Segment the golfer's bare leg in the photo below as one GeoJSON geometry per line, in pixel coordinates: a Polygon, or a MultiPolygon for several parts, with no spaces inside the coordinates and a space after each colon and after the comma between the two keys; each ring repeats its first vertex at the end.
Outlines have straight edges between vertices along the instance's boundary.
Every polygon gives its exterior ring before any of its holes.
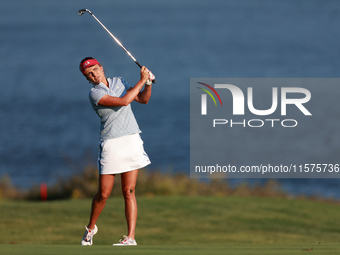
{"type": "Polygon", "coordinates": [[[135,196],[135,188],[137,179],[138,171],[139,170],[133,170],[135,171],[131,171],[124,173],[121,174],[122,186],[122,190],[124,198],[125,204],[125,214],[127,222],[128,230],[128,236],[132,238],[133,239],[135,239],[135,232],[137,217],[137,204],[135,196]]]}
{"type": "Polygon", "coordinates": [[[99,175],[99,186],[97,194],[93,197],[92,203],[91,214],[89,223],[87,227],[90,229],[94,229],[95,228],[95,224],[98,218],[105,206],[106,202],[109,197],[111,193],[114,182],[114,179],[115,175],[99,175]]]}

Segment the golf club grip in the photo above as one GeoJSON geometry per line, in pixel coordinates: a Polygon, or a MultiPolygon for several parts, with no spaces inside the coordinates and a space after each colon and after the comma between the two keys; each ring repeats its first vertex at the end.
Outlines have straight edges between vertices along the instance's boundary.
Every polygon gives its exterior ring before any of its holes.
{"type": "MultiPolygon", "coordinates": [[[[141,68],[142,68],[142,64],[141,66],[138,61],[135,61],[136,64],[141,68]]],[[[153,81],[152,79],[152,83],[156,83],[156,82],[155,78],[153,81]]]]}
{"type": "Polygon", "coordinates": [[[136,64],[141,68],[142,68],[142,64],[141,66],[138,61],[135,61],[136,64]]]}

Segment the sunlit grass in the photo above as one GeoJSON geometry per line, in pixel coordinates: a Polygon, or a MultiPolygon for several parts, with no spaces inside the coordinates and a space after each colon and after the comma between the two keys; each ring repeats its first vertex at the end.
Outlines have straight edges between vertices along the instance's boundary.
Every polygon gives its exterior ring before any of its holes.
{"type": "MultiPolygon", "coordinates": [[[[155,196],[153,197],[138,197],[138,203],[139,213],[137,227],[136,239],[139,244],[160,245],[225,244],[304,244],[335,243],[340,239],[340,221],[337,217],[340,205],[304,200],[293,200],[282,198],[240,197],[184,196],[155,196]]],[[[78,200],[80,199],[46,202],[6,201],[0,202],[0,229],[6,229],[6,235],[2,236],[0,243],[5,244],[79,244],[90,213],[90,199],[78,200]]],[[[118,240],[122,234],[126,234],[126,228],[123,199],[119,197],[114,197],[109,199],[105,208],[97,223],[99,230],[98,234],[94,237],[95,244],[108,245],[118,240]]]]}

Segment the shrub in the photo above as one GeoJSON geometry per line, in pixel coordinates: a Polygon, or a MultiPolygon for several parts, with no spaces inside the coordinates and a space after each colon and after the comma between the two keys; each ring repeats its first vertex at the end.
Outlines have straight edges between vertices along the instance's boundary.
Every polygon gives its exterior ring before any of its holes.
{"type": "MultiPolygon", "coordinates": [[[[165,174],[158,171],[153,171],[142,169],[139,173],[136,186],[136,196],[157,196],[180,195],[189,196],[193,195],[210,196],[255,196],[278,197],[286,197],[289,195],[282,191],[278,183],[273,180],[268,181],[265,185],[259,185],[251,186],[245,182],[233,188],[228,184],[228,179],[210,179],[205,181],[191,178],[182,173],[176,174],[165,174]]],[[[84,171],[69,178],[60,178],[55,184],[48,186],[47,192],[48,194],[48,200],[65,199],[74,199],[91,198],[96,194],[98,187],[99,174],[96,167],[90,165],[84,169],[84,171]]],[[[12,199],[41,200],[40,186],[36,185],[25,191],[20,191],[12,185],[8,176],[4,176],[0,181],[0,198],[12,199]]],[[[115,183],[112,191],[111,196],[121,195],[121,181],[118,174],[115,179],[115,183]]]]}

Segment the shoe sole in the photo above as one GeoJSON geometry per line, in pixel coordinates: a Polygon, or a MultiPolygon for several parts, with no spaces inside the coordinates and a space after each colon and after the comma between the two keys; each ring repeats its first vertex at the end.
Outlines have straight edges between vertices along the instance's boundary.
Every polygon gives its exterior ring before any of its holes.
{"type": "Polygon", "coordinates": [[[138,246],[135,244],[128,244],[130,245],[124,244],[114,244],[111,246],[138,246]]]}
{"type": "Polygon", "coordinates": [[[92,246],[92,244],[90,243],[81,243],[82,246],[92,246]]]}

